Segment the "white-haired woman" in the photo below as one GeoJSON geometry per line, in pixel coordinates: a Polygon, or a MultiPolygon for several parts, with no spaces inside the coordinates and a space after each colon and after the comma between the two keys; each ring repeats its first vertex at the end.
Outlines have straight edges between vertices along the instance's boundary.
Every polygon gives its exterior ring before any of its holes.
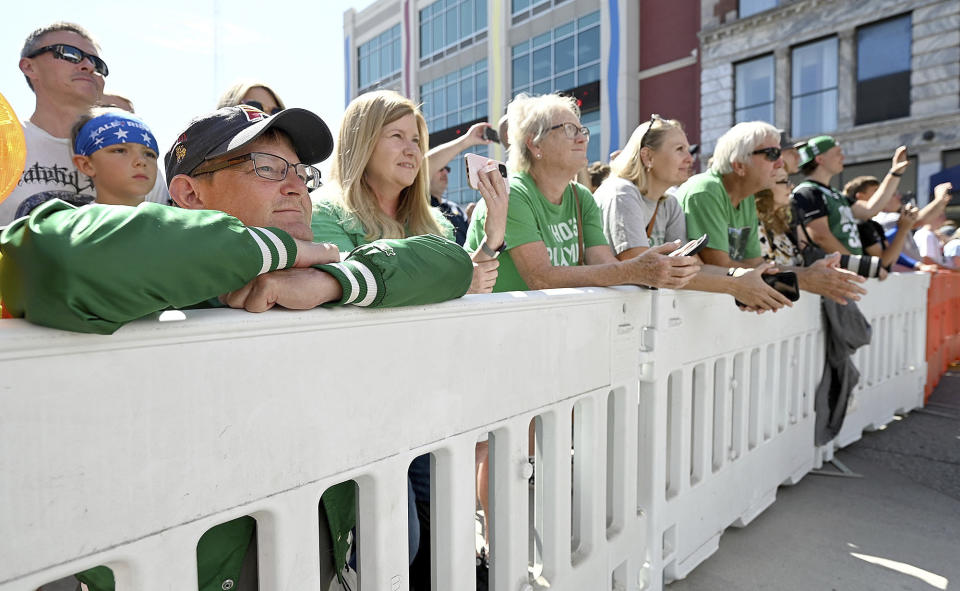
{"type": "MultiPolygon", "coordinates": [[[[676,248],[677,244],[666,244],[628,261],[618,261],[603,234],[600,210],[588,189],[572,180],[586,164],[589,130],[581,124],[575,99],[554,94],[535,96],[520,94],[508,106],[510,146],[509,167],[512,171],[505,239],[506,252],[500,257],[501,264],[494,291],[503,291],[567,287],[635,284],[674,288],[685,286],[699,270],[699,261],[693,257],[668,257],[664,254],[676,248]]],[[[475,210],[467,240],[467,245],[478,245],[482,236],[481,228],[487,215],[485,204],[479,204],[475,210]]]]}
{"type": "MultiPolygon", "coordinates": [[[[331,168],[331,182],[321,190],[314,204],[312,226],[315,236],[346,251],[380,238],[396,238],[432,234],[453,240],[453,227],[438,210],[429,205],[429,174],[425,161],[428,143],[428,132],[424,116],[412,101],[393,91],[376,91],[360,95],[349,104],[343,118],[331,168]]],[[[508,198],[506,187],[496,172],[479,175],[479,191],[492,214],[483,226],[486,240],[474,245],[472,257],[477,266],[470,293],[490,292],[497,274],[496,252],[502,247],[508,198]]]]}

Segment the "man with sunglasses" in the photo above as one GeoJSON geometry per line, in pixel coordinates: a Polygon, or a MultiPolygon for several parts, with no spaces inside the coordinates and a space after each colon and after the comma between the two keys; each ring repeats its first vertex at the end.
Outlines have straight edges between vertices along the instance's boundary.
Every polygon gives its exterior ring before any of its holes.
{"type": "MultiPolygon", "coordinates": [[[[23,124],[27,150],[26,166],[17,187],[0,205],[0,226],[11,222],[20,203],[34,194],[49,191],[68,191],[80,195],[82,201],[91,201],[97,196],[91,180],[75,168],[70,147],[70,131],[75,122],[100,100],[109,68],[99,54],[100,48],[89,32],[77,24],[58,22],[36,30],[28,36],[22,48],[19,67],[35,96],[35,111],[23,124]]],[[[156,187],[145,197],[147,201],[166,203],[168,197],[162,181],[158,176],[156,187]]]]}
{"type": "Polygon", "coordinates": [[[469,221],[465,212],[459,205],[443,198],[445,192],[448,185],[448,176],[451,171],[450,165],[445,165],[430,177],[430,203],[432,207],[437,207],[447,220],[451,222],[454,228],[455,241],[462,246],[465,242],[469,221]]]}
{"type": "MultiPolygon", "coordinates": [[[[759,234],[759,223],[754,197],[757,190],[773,188],[778,170],[784,166],[781,156],[781,134],[778,129],[765,122],[744,122],[736,125],[718,139],[708,171],[692,177],[679,188],[676,195],[684,211],[689,239],[698,238],[705,234],[709,235],[708,246],[699,253],[705,263],[729,268],[731,274],[736,275],[763,263],[759,234]]],[[[796,272],[800,289],[826,296],[841,304],[857,299],[866,292],[858,284],[864,280],[855,274],[837,268],[838,260],[822,260],[809,267],[789,269],[796,272]]]]}
{"type": "MultiPolygon", "coordinates": [[[[471,126],[467,132],[452,140],[432,148],[427,155],[428,168],[430,183],[431,207],[437,207],[453,226],[455,231],[455,241],[462,246],[465,242],[470,219],[459,205],[443,198],[446,191],[451,170],[450,164],[457,155],[477,145],[487,145],[493,143],[485,135],[486,130],[491,127],[485,120],[471,126]]],[[[462,166],[462,158],[453,164],[462,166]]]]}

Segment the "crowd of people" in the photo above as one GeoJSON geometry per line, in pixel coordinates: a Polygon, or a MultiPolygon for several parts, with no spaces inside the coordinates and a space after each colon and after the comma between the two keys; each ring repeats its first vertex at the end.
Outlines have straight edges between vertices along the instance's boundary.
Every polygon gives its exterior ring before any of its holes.
{"type": "MultiPolygon", "coordinates": [[[[739,122],[718,139],[706,171],[696,174],[694,155],[681,122],[655,115],[640,125],[608,164],[586,162],[590,130],[582,124],[576,100],[556,94],[515,96],[496,128],[508,154],[509,179],[491,159],[477,177],[478,203],[467,210],[443,198],[452,159],[465,150],[491,143],[492,125],[479,123],[457,139],[431,149],[426,121],[416,102],[393,91],[366,92],[349,103],[336,139],[322,119],[306,109],[288,107],[266,83],[247,79],[226,90],[215,110],[192,119],[159,163],[161,147],[128,98],[103,93],[108,67],[93,36],[75,23],[54,23],[28,35],[18,64],[37,99],[34,113],[23,123],[28,161],[19,184],[0,206],[0,295],[5,315],[60,329],[107,334],[136,319],[167,308],[226,306],[258,312],[277,306],[296,309],[344,305],[387,307],[438,302],[473,293],[588,286],[632,285],[726,293],[742,311],[764,313],[791,306],[803,290],[843,306],[865,295],[864,280],[899,270],[937,271],[960,263],[960,236],[944,222],[952,186],[940,184],[923,210],[902,199],[897,186],[909,163],[904,146],[896,149],[885,178],[857,177],[840,189],[830,184],[843,170],[844,154],[836,139],[825,135],[797,142],[767,122],[739,122]],[[707,238],[699,253],[672,256],[686,241],[707,238]],[[315,165],[333,155],[331,179],[324,185],[315,165]],[[805,179],[795,188],[789,178],[797,173],[805,179]]],[[[197,545],[199,589],[256,589],[253,518],[241,518],[212,528],[197,545]]],[[[356,565],[350,542],[356,521],[354,487],[349,483],[327,489],[320,506],[321,535],[330,551],[321,560],[325,578],[347,588],[356,565]]],[[[429,589],[429,458],[415,459],[409,473],[409,547],[412,589],[429,589]]],[[[102,566],[76,575],[90,591],[113,589],[112,573],[102,566]]],[[[478,504],[486,508],[486,447],[477,452],[478,504]]],[[[478,587],[486,580],[487,558],[482,552],[477,567],[478,587]]]]}

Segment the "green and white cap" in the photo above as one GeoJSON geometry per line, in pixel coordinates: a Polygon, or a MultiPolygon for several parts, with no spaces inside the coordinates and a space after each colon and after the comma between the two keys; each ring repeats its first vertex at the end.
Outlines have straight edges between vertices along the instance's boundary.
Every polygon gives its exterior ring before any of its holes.
{"type": "Polygon", "coordinates": [[[822,135],[809,139],[804,146],[799,147],[800,161],[800,166],[803,166],[812,161],[816,156],[824,153],[838,144],[832,136],[826,135],[822,135]]]}

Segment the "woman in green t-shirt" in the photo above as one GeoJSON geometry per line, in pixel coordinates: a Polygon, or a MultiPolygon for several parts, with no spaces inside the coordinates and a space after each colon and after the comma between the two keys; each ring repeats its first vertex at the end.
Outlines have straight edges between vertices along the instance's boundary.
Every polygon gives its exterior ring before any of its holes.
{"type": "MultiPolygon", "coordinates": [[[[428,234],[453,238],[452,226],[437,209],[429,205],[429,176],[425,159],[428,148],[428,132],[424,116],[411,100],[393,91],[376,91],[360,95],[350,103],[343,117],[331,168],[331,182],[321,190],[319,199],[314,200],[312,227],[315,239],[336,244],[343,252],[381,238],[400,238],[428,234]]],[[[508,197],[506,188],[496,173],[480,175],[479,191],[492,214],[483,229],[486,234],[485,244],[477,244],[471,257],[475,264],[474,280],[468,293],[491,292],[497,274],[496,250],[502,247],[508,197]]]]}
{"type": "MultiPolygon", "coordinates": [[[[534,96],[519,94],[508,106],[510,147],[509,166],[512,172],[505,238],[508,250],[500,258],[500,272],[494,291],[631,284],[671,288],[683,288],[699,270],[699,261],[693,257],[668,257],[664,255],[680,246],[673,242],[656,247],[629,261],[618,262],[603,233],[600,210],[588,189],[572,180],[586,164],[589,129],[581,125],[579,109],[574,98],[553,94],[534,96]]],[[[483,203],[477,205],[467,237],[467,247],[478,245],[487,213],[483,203]]]]}

